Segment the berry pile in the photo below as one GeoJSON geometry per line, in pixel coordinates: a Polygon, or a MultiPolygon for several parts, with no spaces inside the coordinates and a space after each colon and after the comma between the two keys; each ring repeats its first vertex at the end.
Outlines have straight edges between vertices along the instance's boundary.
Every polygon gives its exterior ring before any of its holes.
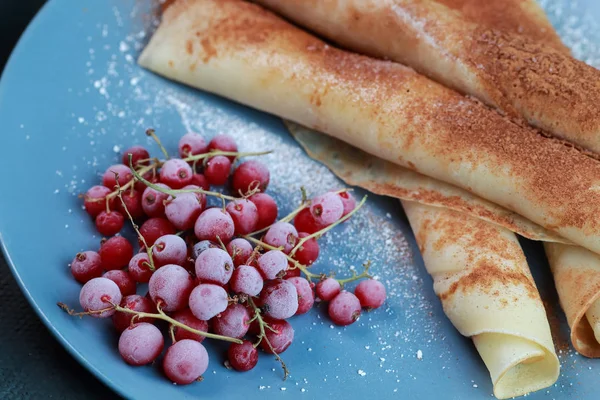
{"type": "Polygon", "coordinates": [[[82,284],[79,299],[83,312],[75,312],[62,303],[58,305],[72,315],[88,315],[99,318],[112,317],[114,327],[119,334],[118,349],[125,362],[137,366],[152,363],[164,352],[165,338],[157,324],[162,322],[172,343],[162,357],[162,367],[166,376],[176,384],[188,384],[199,379],[208,367],[209,355],[201,342],[206,338],[229,341],[228,366],[239,371],[248,371],[258,363],[258,347],[279,359],[287,376],[287,368],[279,356],[294,340],[294,330],[287,319],[308,312],[317,302],[328,302],[328,315],[337,325],[350,325],[358,319],[363,308],[372,309],[380,307],[386,299],[385,287],[378,281],[370,278],[368,261],[363,272],[342,280],[311,271],[319,256],[318,238],[334,227],[350,218],[364,203],[364,198],[358,205],[348,190],[331,191],[308,200],[303,190],[301,204],[290,214],[278,220],[278,205],[266,191],[270,180],[269,170],[262,162],[251,160],[242,162],[230,173],[240,157],[263,155],[267,153],[240,153],[234,140],[226,135],[215,136],[208,144],[200,134],[188,133],[179,140],[179,158],[170,158],[153,130],[148,130],[163,152],[165,159],[152,158],[146,149],[137,145],[124,152],[122,163],[109,167],[103,175],[102,184],[89,189],[84,197],[84,208],[94,220],[99,233],[110,238],[102,240],[99,250],[79,252],[70,264],[73,277],[82,284]],[[134,244],[118,234],[123,228],[126,218],[130,220],[139,238],[139,253],[134,253],[134,244]],[[210,190],[212,186],[228,185],[233,196],[210,190]],[[343,290],[344,284],[364,278],[353,292],[343,290]],[[210,207],[206,201],[209,197],[220,200],[222,206],[210,207]],[[147,284],[146,296],[137,294],[140,284],[147,284]]]}

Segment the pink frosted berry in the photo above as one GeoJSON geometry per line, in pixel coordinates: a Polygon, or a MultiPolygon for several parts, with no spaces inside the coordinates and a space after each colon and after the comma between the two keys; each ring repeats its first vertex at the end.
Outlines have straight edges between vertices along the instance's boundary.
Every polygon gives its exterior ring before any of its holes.
{"type": "Polygon", "coordinates": [[[126,270],[111,270],[104,273],[102,276],[109,279],[116,283],[119,288],[121,292],[122,296],[128,296],[136,293],[136,283],[126,270]]]}
{"type": "Polygon", "coordinates": [[[151,298],[155,303],[160,304],[161,309],[167,312],[173,312],[185,308],[190,293],[194,286],[194,281],[187,271],[183,267],[173,264],[169,264],[157,269],[150,278],[148,287],[151,298]]]}
{"type": "Polygon", "coordinates": [[[162,334],[157,327],[149,323],[141,322],[133,325],[124,330],[120,336],[118,346],[119,352],[125,361],[130,365],[139,366],[148,364],[154,361],[159,356],[163,349],[164,345],[164,339],[162,334]]]}
{"type": "Polygon", "coordinates": [[[256,160],[250,160],[244,162],[237,167],[233,174],[232,184],[234,193],[244,195],[253,190],[258,190],[263,193],[267,188],[270,178],[270,174],[268,168],[262,163],[256,160]]]}
{"type": "Polygon", "coordinates": [[[324,301],[330,301],[341,292],[341,287],[338,281],[333,278],[326,278],[317,283],[316,288],[316,293],[317,297],[324,301]]]}
{"type": "Polygon", "coordinates": [[[129,166],[130,162],[129,156],[131,155],[131,163],[134,168],[139,166],[148,165],[149,163],[148,159],[150,158],[149,152],[143,147],[139,145],[134,145],[126,150],[123,154],[122,161],[124,165],[129,166]]]}
{"type": "Polygon", "coordinates": [[[208,146],[205,140],[201,135],[196,133],[190,132],[181,137],[179,141],[178,146],[179,154],[181,158],[185,158],[189,156],[194,155],[202,154],[206,152],[208,148],[208,146]]]}
{"type": "Polygon", "coordinates": [[[295,315],[303,314],[307,312],[313,307],[314,303],[314,295],[313,290],[309,282],[305,278],[299,277],[293,277],[286,280],[291,283],[295,286],[297,292],[298,300],[298,308],[295,315]]]}
{"type": "Polygon", "coordinates": [[[272,224],[276,221],[278,213],[278,207],[274,199],[269,195],[265,193],[257,193],[248,198],[249,200],[255,204],[257,208],[258,216],[258,220],[257,224],[256,229],[263,229],[272,224]]]}
{"type": "Polygon", "coordinates": [[[270,280],[278,277],[281,273],[287,269],[288,265],[288,260],[286,256],[282,251],[276,250],[272,250],[265,253],[258,258],[257,263],[259,270],[265,278],[270,280]]]}
{"type": "Polygon", "coordinates": [[[254,368],[258,361],[258,350],[254,347],[252,342],[248,340],[244,340],[242,344],[232,343],[228,349],[227,356],[229,362],[232,368],[238,371],[248,371],[254,368]]]}
{"type": "Polygon", "coordinates": [[[195,264],[195,268],[196,276],[203,282],[214,283],[224,285],[230,281],[234,268],[233,261],[227,252],[219,248],[209,248],[201,253],[196,259],[195,264]]]}
{"type": "Polygon", "coordinates": [[[192,253],[191,255],[195,261],[201,253],[210,248],[220,248],[220,246],[208,240],[202,240],[194,245],[192,249],[192,253]]]}
{"type": "Polygon", "coordinates": [[[79,252],[72,261],[70,266],[73,277],[80,283],[85,283],[94,278],[100,277],[102,275],[103,269],[100,255],[96,252],[92,251],[79,252]]]}
{"type": "Polygon", "coordinates": [[[231,256],[235,266],[243,265],[248,259],[252,253],[253,249],[251,244],[245,239],[241,238],[237,238],[229,242],[226,247],[229,254],[231,256]]]}
{"type": "Polygon", "coordinates": [[[329,302],[328,313],[333,322],[338,325],[344,326],[349,325],[357,321],[361,314],[361,305],[359,299],[352,293],[346,291],[342,291],[329,302]]]}
{"type": "MultiPolygon", "coordinates": [[[[230,135],[224,134],[220,134],[213,137],[208,146],[209,151],[219,150],[225,152],[237,152],[238,148],[236,143],[234,139],[230,135]]],[[[233,162],[236,156],[228,156],[229,160],[233,162]]]]}
{"type": "Polygon", "coordinates": [[[204,170],[204,175],[210,184],[219,186],[225,184],[230,174],[231,168],[231,162],[229,158],[221,155],[216,155],[218,156],[212,157],[208,160],[204,170]]]}
{"type": "Polygon", "coordinates": [[[315,197],[312,201],[309,209],[316,223],[320,225],[329,225],[337,221],[342,217],[344,210],[344,206],[339,195],[335,193],[331,192],[315,197]]]}
{"type": "Polygon", "coordinates": [[[117,181],[116,177],[118,174],[118,182],[120,186],[123,186],[131,180],[133,176],[129,167],[123,164],[117,164],[109,167],[105,172],[102,179],[103,185],[110,189],[114,189],[117,185],[117,181]]]}
{"type": "MultiPolygon", "coordinates": [[[[312,265],[317,259],[319,255],[320,249],[318,242],[315,238],[311,238],[303,243],[293,256],[297,261],[303,265],[308,266],[312,265]]],[[[302,239],[310,235],[304,232],[299,232],[299,238],[302,239]]]]}
{"type": "Polygon", "coordinates": [[[204,190],[208,191],[210,189],[210,185],[208,181],[204,175],[199,173],[195,173],[192,178],[191,185],[194,185],[203,189],[204,190]]]}
{"type": "Polygon", "coordinates": [[[345,191],[337,194],[340,198],[342,202],[343,206],[343,212],[342,217],[345,216],[356,208],[356,201],[355,199],[349,191],[345,191]]]}
{"type": "Polygon", "coordinates": [[[173,234],[169,234],[160,237],[156,240],[152,249],[154,263],[156,268],[169,264],[174,264],[183,266],[187,258],[187,246],[184,240],[179,236],[173,234]]]}
{"type": "MultiPolygon", "coordinates": [[[[156,308],[153,302],[148,298],[136,294],[132,294],[122,298],[120,305],[121,307],[140,312],[151,313],[156,313],[156,308]]],[[[112,321],[115,328],[118,332],[121,332],[131,325],[133,319],[135,314],[119,311],[117,311],[112,317],[112,321]]],[[[143,318],[139,318],[135,317],[135,322],[146,322],[153,323],[153,319],[143,318]]]]}
{"type": "MultiPolygon", "coordinates": [[[[84,206],[87,213],[94,219],[97,215],[106,210],[106,197],[111,193],[111,189],[105,186],[96,185],[91,187],[86,193],[84,197],[84,206]]],[[[115,202],[115,198],[113,197],[109,199],[109,208],[113,209],[115,202]]]]}
{"type": "Polygon", "coordinates": [[[87,312],[94,312],[106,309],[108,310],[98,313],[92,313],[91,316],[98,318],[104,318],[112,316],[116,311],[113,309],[108,309],[113,306],[113,304],[119,304],[123,298],[119,288],[116,283],[109,279],[101,277],[89,280],[81,289],[79,299],[81,307],[87,312]]]}
{"type": "Polygon", "coordinates": [[[220,335],[236,338],[241,338],[248,332],[249,326],[250,315],[247,308],[241,304],[231,304],[227,309],[218,315],[211,320],[213,332],[220,335]]]}
{"type": "MultiPolygon", "coordinates": [[[[147,187],[144,191],[142,195],[142,207],[144,212],[150,217],[163,217],[165,210],[165,202],[169,196],[165,193],[159,191],[151,187],[147,187]]],[[[157,183],[155,185],[165,190],[170,190],[170,187],[169,187],[163,183],[157,183]]]]}
{"type": "Polygon", "coordinates": [[[201,213],[196,222],[194,228],[196,236],[199,240],[209,240],[214,242],[218,242],[217,237],[224,243],[228,243],[234,235],[234,223],[230,215],[219,208],[209,208],[201,213]]]}
{"type": "Polygon", "coordinates": [[[268,230],[264,238],[264,242],[272,246],[277,247],[283,247],[283,251],[287,254],[294,248],[298,241],[298,233],[295,227],[289,223],[285,222],[277,222],[268,230]]]}
{"type": "Polygon", "coordinates": [[[168,159],[163,165],[160,171],[160,181],[173,189],[179,189],[189,184],[192,178],[193,172],[190,166],[186,162],[181,159],[168,159]]]}
{"type": "Polygon", "coordinates": [[[129,262],[128,267],[128,271],[133,280],[139,283],[147,283],[150,279],[153,272],[150,268],[150,263],[148,255],[146,252],[142,252],[133,256],[129,262]]]}
{"type": "Polygon", "coordinates": [[[386,300],[386,290],[384,285],[379,281],[372,279],[368,279],[360,282],[355,289],[354,293],[359,300],[362,307],[373,309],[380,307],[386,300]]]}
{"type": "Polygon", "coordinates": [[[207,352],[203,345],[194,340],[184,339],[175,343],[168,348],[163,360],[163,369],[168,378],[173,382],[180,385],[184,385],[189,384],[195,381],[206,371],[209,361],[209,357],[207,352]]]}
{"type": "MultiPolygon", "coordinates": [[[[208,332],[208,322],[204,320],[201,320],[195,317],[189,308],[178,311],[172,315],[172,318],[181,323],[187,326],[196,330],[204,332],[208,332]]],[[[175,338],[178,341],[185,339],[195,340],[201,343],[206,337],[186,330],[180,327],[174,326],[174,330],[175,338]]]]}
{"type": "Polygon", "coordinates": [[[241,294],[245,294],[251,296],[257,296],[261,291],[263,287],[263,279],[260,273],[256,268],[246,265],[239,265],[234,271],[230,283],[231,290],[236,293],[241,294]]]}
{"type": "Polygon", "coordinates": [[[169,198],[165,204],[165,214],[168,220],[179,230],[187,230],[192,228],[203,209],[203,200],[194,193],[181,193],[176,196],[176,198],[169,198]]]}
{"type": "Polygon", "coordinates": [[[247,199],[233,201],[227,204],[226,209],[230,215],[234,223],[236,235],[244,235],[254,231],[256,228],[258,221],[258,211],[256,205],[247,199]]]}
{"type": "Polygon", "coordinates": [[[201,320],[209,320],[226,309],[228,304],[228,299],[227,292],[220,286],[212,284],[201,284],[195,287],[189,296],[189,308],[195,317],[201,320]]]}
{"type": "Polygon", "coordinates": [[[282,320],[267,319],[265,320],[272,329],[265,329],[266,339],[268,340],[262,340],[260,344],[262,349],[267,353],[271,354],[275,353],[280,354],[284,352],[291,344],[294,338],[294,329],[288,321],[282,320]]]}
{"type": "Polygon", "coordinates": [[[295,286],[290,282],[283,280],[274,281],[261,292],[260,300],[265,308],[265,315],[271,318],[278,319],[286,319],[294,315],[298,309],[298,296],[295,286]]]}

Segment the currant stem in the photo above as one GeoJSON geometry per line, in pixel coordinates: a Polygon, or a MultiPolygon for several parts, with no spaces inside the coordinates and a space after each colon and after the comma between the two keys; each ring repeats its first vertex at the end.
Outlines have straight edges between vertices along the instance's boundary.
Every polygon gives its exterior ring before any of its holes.
{"type": "Polygon", "coordinates": [[[229,152],[217,150],[214,150],[207,153],[200,154],[186,157],[187,158],[182,159],[187,162],[194,162],[208,158],[220,155],[225,156],[232,156],[237,158],[253,156],[260,156],[269,154],[273,152],[272,150],[260,152],[229,152]]]}
{"type": "Polygon", "coordinates": [[[343,287],[346,283],[352,282],[360,279],[367,278],[372,278],[372,277],[369,273],[369,269],[371,265],[371,261],[370,260],[363,264],[364,270],[359,276],[355,271],[351,271],[353,272],[353,276],[350,277],[345,279],[341,279],[337,280],[339,284],[343,287]]]}
{"type": "Polygon", "coordinates": [[[207,196],[211,196],[220,198],[223,200],[238,200],[238,198],[211,191],[207,191],[202,189],[181,189],[175,190],[171,189],[167,190],[150,182],[144,178],[133,168],[132,163],[132,156],[130,153],[129,158],[129,166],[131,171],[135,178],[143,183],[147,186],[159,192],[167,194],[175,198],[177,194],[188,193],[199,193],[204,194],[207,196]]]}
{"type": "Polygon", "coordinates": [[[269,230],[275,223],[279,222],[288,222],[290,221],[298,214],[304,209],[308,207],[308,203],[307,201],[303,201],[300,206],[291,212],[291,213],[272,224],[266,227],[256,231],[249,233],[248,236],[254,236],[260,234],[269,230]]]}
{"type": "Polygon", "coordinates": [[[284,374],[283,380],[285,381],[289,375],[289,371],[285,363],[274,349],[272,345],[266,336],[265,329],[269,329],[273,332],[278,333],[274,329],[267,324],[262,318],[261,311],[255,304],[250,296],[248,299],[248,303],[254,311],[254,315],[253,319],[258,323],[260,332],[258,336],[258,340],[253,346],[256,347],[264,340],[274,355],[277,361],[279,361],[282,367],[284,374]]]}
{"type": "Polygon", "coordinates": [[[368,196],[366,194],[353,210],[343,217],[337,221],[318,231],[299,240],[295,247],[291,251],[289,255],[293,257],[295,254],[301,247],[304,243],[313,238],[319,238],[328,231],[332,229],[336,226],[346,221],[353,215],[364,205],[366,201],[368,196]]]}
{"type": "MultiPolygon", "coordinates": [[[[150,128],[146,130],[146,135],[152,137],[157,144],[167,160],[170,158],[168,153],[165,148],[156,134],[154,129],[150,128]]],[[[131,154],[129,155],[130,159],[131,159],[131,154]]]]}

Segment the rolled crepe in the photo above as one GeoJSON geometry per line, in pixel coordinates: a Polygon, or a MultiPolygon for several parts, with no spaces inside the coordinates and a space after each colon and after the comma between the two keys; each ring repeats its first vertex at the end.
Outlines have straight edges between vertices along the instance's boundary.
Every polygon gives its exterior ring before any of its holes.
{"type": "Polygon", "coordinates": [[[515,213],[470,193],[465,190],[373,156],[332,137],[323,134],[289,121],[283,121],[294,138],[304,149],[310,157],[325,164],[332,172],[349,185],[361,187],[373,193],[433,206],[451,209],[499,225],[531,240],[567,243],[571,242],[515,213]]]}
{"type": "Polygon", "coordinates": [[[139,58],[142,66],[168,77],[274,114],[331,135],[378,157],[464,189],[517,213],[575,243],[600,253],[600,163],[561,142],[541,136],[532,130],[515,124],[480,104],[432,81],[399,64],[369,58],[335,49],[256,5],[234,0],[179,0],[164,12],[162,22],[139,58]]]}
{"type": "Polygon", "coordinates": [[[290,19],[348,48],[365,54],[394,60],[405,64],[441,83],[475,97],[515,118],[523,118],[531,124],[586,149],[600,154],[600,72],[588,65],[571,57],[558,40],[542,11],[533,0],[511,0],[493,1],[469,0],[256,0],[290,19]]]}
{"type": "Polygon", "coordinates": [[[495,396],[502,399],[522,395],[548,387],[557,380],[559,372],[559,362],[556,355],[545,310],[521,248],[515,235],[506,229],[454,211],[403,201],[403,205],[421,252],[426,269],[433,279],[435,292],[441,300],[445,314],[460,333],[471,338],[490,373],[495,396]]]}
{"type": "Polygon", "coordinates": [[[595,358],[600,357],[600,256],[580,247],[553,243],[544,243],[545,248],[549,263],[552,270],[556,287],[561,305],[566,315],[568,323],[571,329],[571,340],[575,349],[582,355],[595,358]]]}

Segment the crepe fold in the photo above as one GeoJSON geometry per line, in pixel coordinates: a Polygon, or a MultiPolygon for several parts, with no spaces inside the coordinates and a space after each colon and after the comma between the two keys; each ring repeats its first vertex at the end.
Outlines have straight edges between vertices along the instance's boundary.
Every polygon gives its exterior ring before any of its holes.
{"type": "Polygon", "coordinates": [[[571,148],[511,122],[479,103],[442,86],[396,63],[372,59],[333,48],[256,5],[234,0],[180,0],[172,4],[164,13],[162,22],[139,58],[140,65],[167,77],[226,97],[321,131],[383,159],[459,187],[524,216],[534,222],[596,252],[600,251],[600,163],[571,148]]]}
{"type": "Polygon", "coordinates": [[[445,314],[461,334],[471,338],[490,373],[495,396],[502,399],[522,395],[550,386],[557,380],[559,372],[559,362],[556,355],[545,310],[521,248],[515,235],[506,229],[452,210],[432,207],[413,202],[402,201],[403,205],[419,246],[426,269],[433,279],[435,292],[441,300],[445,314]]]}
{"type": "Polygon", "coordinates": [[[515,118],[524,119],[529,123],[588,150],[600,153],[600,73],[592,67],[572,57],[561,43],[541,9],[533,0],[505,0],[499,1],[459,0],[256,0],[293,21],[310,29],[347,48],[369,55],[393,60],[407,65],[443,84],[475,97],[515,118]]]}

